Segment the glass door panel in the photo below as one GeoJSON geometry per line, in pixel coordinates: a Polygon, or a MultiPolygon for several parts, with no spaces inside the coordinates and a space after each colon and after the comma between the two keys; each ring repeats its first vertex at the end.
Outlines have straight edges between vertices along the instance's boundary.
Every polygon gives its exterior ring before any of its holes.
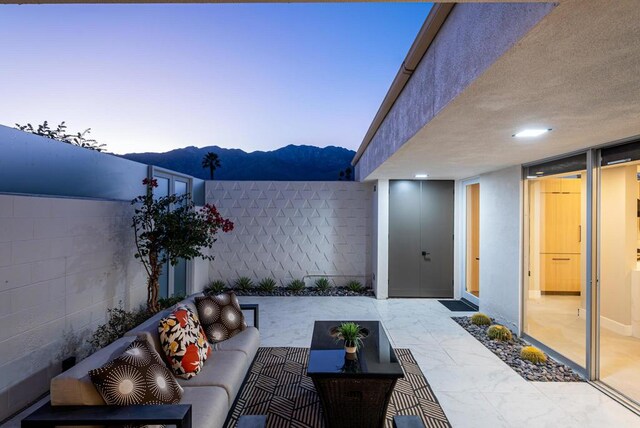
{"type": "Polygon", "coordinates": [[[465,201],[466,212],[465,237],[466,246],[465,259],[465,297],[477,304],[480,296],[479,277],[480,256],[479,251],[479,219],[480,209],[479,205],[480,201],[480,183],[466,184],[465,201]]]}
{"type": "Polygon", "coordinates": [[[599,376],[600,380],[640,404],[640,266],[638,259],[640,244],[640,225],[639,221],[640,189],[638,178],[640,171],[640,143],[636,143],[601,150],[600,191],[600,215],[598,225],[599,258],[598,263],[599,293],[599,376]]]}
{"type": "MultiPolygon", "coordinates": [[[[159,279],[159,298],[165,298],[169,296],[169,267],[168,263],[165,263],[162,269],[162,273],[159,279]]],[[[154,199],[160,199],[158,198],[169,196],[170,192],[170,179],[165,177],[153,176],[157,181],[158,186],[154,190],[154,199]]]]}
{"type": "Polygon", "coordinates": [[[586,154],[529,167],[526,172],[526,184],[528,192],[526,223],[528,230],[528,273],[525,291],[524,331],[530,336],[582,367],[586,366],[587,313],[586,308],[586,230],[583,226],[586,222],[586,154]]]}

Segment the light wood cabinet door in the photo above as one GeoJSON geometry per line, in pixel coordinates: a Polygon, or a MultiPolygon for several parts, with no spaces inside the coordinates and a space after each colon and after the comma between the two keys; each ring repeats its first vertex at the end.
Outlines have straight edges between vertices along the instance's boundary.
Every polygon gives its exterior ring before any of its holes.
{"type": "Polygon", "coordinates": [[[581,278],[580,271],[580,254],[543,254],[540,261],[541,264],[540,269],[541,273],[540,282],[541,291],[546,292],[573,293],[580,292],[580,282],[581,278]]]}
{"type": "Polygon", "coordinates": [[[581,211],[581,198],[579,193],[542,193],[542,210],[543,220],[541,224],[541,229],[542,236],[540,253],[555,254],[561,253],[578,254],[581,250],[581,227],[580,223],[581,211]]]}

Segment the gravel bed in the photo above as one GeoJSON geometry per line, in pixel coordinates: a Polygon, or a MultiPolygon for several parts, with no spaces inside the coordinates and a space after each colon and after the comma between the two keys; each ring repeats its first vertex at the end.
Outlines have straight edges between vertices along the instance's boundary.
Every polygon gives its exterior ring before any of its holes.
{"type": "Polygon", "coordinates": [[[505,342],[489,339],[486,333],[487,326],[479,326],[472,324],[469,317],[451,317],[460,325],[485,346],[500,358],[520,375],[524,378],[531,381],[550,382],[582,382],[585,380],[567,366],[554,360],[548,354],[546,363],[537,365],[520,358],[521,347],[531,345],[515,335],[511,342],[505,342]]]}
{"type": "Polygon", "coordinates": [[[243,291],[236,289],[233,290],[237,296],[277,296],[281,297],[290,296],[296,297],[305,296],[328,296],[345,297],[362,296],[371,297],[375,295],[372,289],[368,288],[359,293],[351,291],[343,287],[334,287],[326,292],[319,292],[313,288],[308,287],[304,290],[297,292],[290,291],[283,287],[278,287],[274,292],[266,292],[255,289],[247,291],[243,291]]]}

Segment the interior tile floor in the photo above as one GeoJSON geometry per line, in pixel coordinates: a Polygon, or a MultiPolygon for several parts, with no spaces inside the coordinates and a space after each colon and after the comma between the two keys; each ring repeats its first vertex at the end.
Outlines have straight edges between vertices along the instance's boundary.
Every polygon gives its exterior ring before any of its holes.
{"type": "MultiPolygon", "coordinates": [[[[466,315],[463,312],[452,313],[434,299],[398,299],[380,300],[364,297],[240,297],[242,303],[260,303],[261,346],[291,346],[306,347],[310,345],[314,320],[381,320],[395,347],[409,348],[417,360],[449,419],[454,427],[492,428],[505,427],[598,427],[640,427],[639,417],[587,383],[547,383],[529,382],[523,379],[451,319],[452,315],[466,315]]],[[[19,424],[17,417],[5,427],[18,428],[19,424]]]]}
{"type": "MultiPolygon", "coordinates": [[[[526,323],[526,330],[528,334],[575,362],[583,366],[585,362],[586,330],[586,322],[583,311],[583,316],[578,316],[578,310],[581,300],[580,296],[546,296],[527,300],[526,323]]],[[[600,377],[602,381],[640,402],[640,339],[630,336],[621,335],[601,326],[601,369],[600,377]]]]}

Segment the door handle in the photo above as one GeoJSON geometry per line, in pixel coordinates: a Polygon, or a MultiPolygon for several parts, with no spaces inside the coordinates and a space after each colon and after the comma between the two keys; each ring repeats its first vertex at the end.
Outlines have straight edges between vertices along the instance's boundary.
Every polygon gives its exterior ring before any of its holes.
{"type": "Polygon", "coordinates": [[[429,255],[431,254],[425,251],[422,251],[421,254],[426,257],[428,255],[429,255]]]}

